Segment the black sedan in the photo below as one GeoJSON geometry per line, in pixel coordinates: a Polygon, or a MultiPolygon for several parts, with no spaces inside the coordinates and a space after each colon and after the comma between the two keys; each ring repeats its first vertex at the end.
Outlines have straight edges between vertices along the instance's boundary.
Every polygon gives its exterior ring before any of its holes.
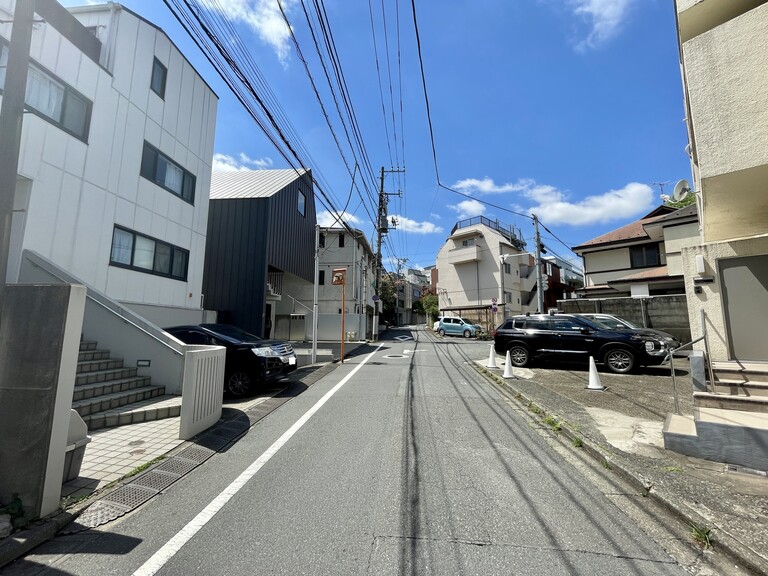
{"type": "Polygon", "coordinates": [[[224,389],[225,394],[234,397],[242,397],[252,391],[256,384],[267,384],[282,378],[297,368],[297,361],[292,346],[288,343],[276,340],[265,340],[234,326],[223,324],[202,324],[171,327],[164,330],[185,344],[222,346],[226,348],[226,363],[224,389]]]}

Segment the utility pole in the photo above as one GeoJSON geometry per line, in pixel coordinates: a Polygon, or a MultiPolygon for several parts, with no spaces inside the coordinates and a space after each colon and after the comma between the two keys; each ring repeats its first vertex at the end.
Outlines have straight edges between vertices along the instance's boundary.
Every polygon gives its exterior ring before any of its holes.
{"type": "Polygon", "coordinates": [[[373,341],[378,341],[379,313],[380,293],[382,266],[382,256],[381,251],[383,234],[388,233],[387,210],[388,196],[393,195],[400,195],[400,193],[384,193],[384,177],[385,173],[396,173],[405,172],[405,169],[394,169],[386,170],[382,165],[380,176],[380,185],[378,210],[376,228],[377,226],[377,242],[375,283],[374,292],[374,312],[373,341]]]}
{"type": "Polygon", "coordinates": [[[542,247],[539,229],[539,223],[538,218],[534,213],[532,216],[535,228],[535,242],[536,246],[535,251],[536,278],[537,282],[537,302],[538,312],[543,314],[544,312],[543,276],[541,255],[542,247]]]}
{"type": "Polygon", "coordinates": [[[34,0],[16,2],[10,41],[0,120],[0,319],[3,311],[10,245],[10,240],[22,129],[23,117],[35,4],[34,0]]]}

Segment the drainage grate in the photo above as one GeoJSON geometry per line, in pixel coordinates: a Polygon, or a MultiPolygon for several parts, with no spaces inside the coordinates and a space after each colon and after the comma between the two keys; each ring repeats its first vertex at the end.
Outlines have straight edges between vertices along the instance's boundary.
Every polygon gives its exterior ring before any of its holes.
{"type": "Polygon", "coordinates": [[[104,500],[113,503],[120,504],[126,506],[130,509],[134,509],[147,501],[158,493],[158,491],[148,487],[144,487],[134,484],[130,484],[121,487],[108,495],[104,500]]]}
{"type": "Polygon", "coordinates": [[[199,446],[210,449],[214,451],[218,451],[229,443],[229,439],[222,437],[213,435],[209,433],[195,440],[195,443],[199,446]]]}
{"type": "Polygon", "coordinates": [[[167,472],[181,476],[187,473],[199,465],[199,462],[183,459],[185,458],[174,457],[164,462],[154,469],[154,471],[158,471],[167,472]]]}
{"type": "Polygon", "coordinates": [[[202,447],[198,446],[193,446],[185,449],[180,453],[176,456],[201,463],[205,461],[214,454],[214,451],[207,448],[202,447]]]}
{"type": "Polygon", "coordinates": [[[233,439],[240,434],[240,432],[226,427],[218,427],[218,428],[211,430],[209,434],[229,440],[233,439]]]}
{"type": "Polygon", "coordinates": [[[144,474],[132,482],[132,484],[141,486],[156,490],[158,492],[163,490],[180,478],[180,475],[168,472],[153,470],[144,474]]]}
{"type": "Polygon", "coordinates": [[[78,518],[76,522],[71,523],[62,529],[60,533],[65,534],[71,534],[103,525],[120,517],[130,511],[129,507],[111,502],[99,500],[85,510],[78,518]]]}
{"type": "Polygon", "coordinates": [[[725,466],[725,473],[733,472],[738,473],[755,475],[764,477],[768,477],[768,472],[766,471],[753,469],[751,468],[729,464],[725,466]]]}

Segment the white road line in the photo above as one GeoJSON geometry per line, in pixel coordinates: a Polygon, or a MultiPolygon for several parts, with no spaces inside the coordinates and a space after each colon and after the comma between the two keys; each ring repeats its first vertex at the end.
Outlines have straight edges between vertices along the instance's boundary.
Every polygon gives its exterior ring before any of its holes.
{"type": "Polygon", "coordinates": [[[201,529],[220,511],[223,507],[280,449],[339,389],[349,381],[362,366],[366,363],[384,346],[383,342],[372,352],[355,368],[328,392],[276,441],[193,519],[151,557],[137,570],[133,574],[133,576],[153,576],[201,529]]]}

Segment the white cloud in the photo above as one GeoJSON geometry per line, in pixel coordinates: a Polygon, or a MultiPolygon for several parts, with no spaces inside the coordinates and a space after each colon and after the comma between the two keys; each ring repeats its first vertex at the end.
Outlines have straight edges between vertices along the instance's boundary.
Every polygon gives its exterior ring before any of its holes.
{"type": "Polygon", "coordinates": [[[397,223],[396,229],[405,232],[410,232],[420,234],[443,233],[443,228],[430,222],[418,222],[409,218],[399,215],[392,216],[396,219],[397,223]]]}
{"type": "MultiPolygon", "coordinates": [[[[490,178],[479,179],[467,179],[459,181],[454,187],[467,193],[486,194],[514,194],[517,198],[509,204],[516,212],[535,213],[544,223],[582,226],[624,220],[648,211],[655,205],[655,197],[651,186],[639,183],[629,183],[620,189],[593,195],[577,200],[572,200],[569,193],[550,185],[537,183],[534,179],[522,178],[515,183],[497,184],[490,178]],[[521,198],[528,200],[528,206],[521,202],[521,198]]],[[[481,215],[486,212],[486,206],[478,200],[470,199],[448,207],[457,212],[460,219],[481,215]]]]}
{"type": "MultiPolygon", "coordinates": [[[[211,11],[218,11],[225,17],[234,22],[244,23],[255,32],[262,41],[271,46],[280,61],[284,64],[288,61],[290,53],[290,31],[280,11],[278,3],[274,0],[202,0],[202,4],[211,11]]],[[[297,4],[297,0],[281,0],[284,12],[288,15],[297,4]]]]}
{"type": "Polygon", "coordinates": [[[602,194],[588,196],[575,202],[568,201],[566,194],[551,186],[537,185],[526,191],[523,195],[537,204],[524,209],[529,213],[535,213],[545,224],[566,224],[576,226],[582,226],[628,219],[649,211],[654,205],[654,193],[651,187],[645,184],[632,182],[617,190],[611,190],[602,194]]]}
{"type": "Polygon", "coordinates": [[[432,219],[439,220],[443,218],[438,214],[434,213],[430,213],[429,217],[432,219]]]}
{"type": "Polygon", "coordinates": [[[481,194],[490,194],[514,192],[524,190],[531,185],[532,181],[528,179],[521,179],[516,183],[509,183],[498,185],[490,178],[487,177],[481,180],[472,178],[461,180],[454,184],[452,187],[458,190],[470,194],[474,192],[481,194]]]}
{"type": "Polygon", "coordinates": [[[213,157],[212,171],[217,172],[222,172],[241,171],[259,169],[267,169],[272,167],[273,163],[272,159],[268,157],[257,159],[251,159],[245,153],[240,153],[237,158],[220,153],[215,153],[213,157]]]}
{"type": "Polygon", "coordinates": [[[470,199],[471,200],[465,200],[455,205],[449,205],[448,207],[456,211],[460,220],[484,214],[486,209],[485,205],[479,201],[470,199]]]}
{"type": "Polygon", "coordinates": [[[620,31],[627,17],[630,6],[635,0],[569,0],[569,4],[572,8],[575,15],[587,21],[590,27],[590,31],[585,39],[577,45],[577,49],[583,50],[597,47],[616,36],[620,31]]]}
{"type": "Polygon", "coordinates": [[[357,225],[361,223],[361,220],[353,214],[342,212],[341,213],[337,212],[322,211],[317,216],[317,224],[322,227],[342,227],[342,221],[350,225],[357,225]]]}

